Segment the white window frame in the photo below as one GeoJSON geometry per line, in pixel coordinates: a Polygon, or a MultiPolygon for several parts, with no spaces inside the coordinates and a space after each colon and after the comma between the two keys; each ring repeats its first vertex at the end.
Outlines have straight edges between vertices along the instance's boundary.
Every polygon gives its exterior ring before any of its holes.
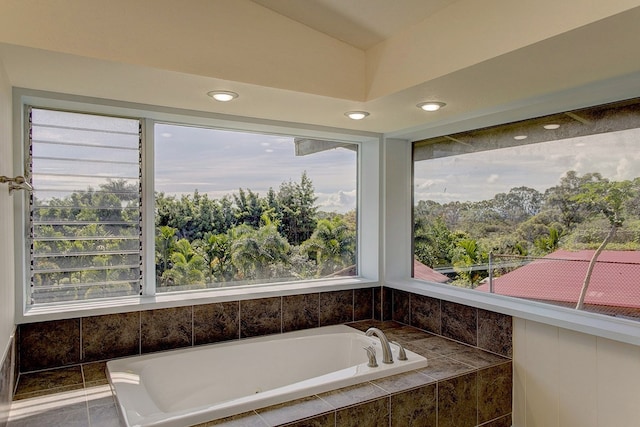
{"type": "Polygon", "coordinates": [[[380,286],[380,200],[381,175],[379,170],[381,151],[381,135],[375,133],[346,131],[294,123],[269,121],[183,110],[24,89],[14,89],[13,102],[14,170],[23,172],[26,157],[25,128],[25,106],[65,110],[83,113],[109,115],[141,119],[143,126],[143,187],[142,191],[143,235],[143,296],[137,296],[44,304],[29,306],[27,300],[29,255],[27,249],[28,223],[27,219],[28,199],[25,191],[14,194],[16,276],[16,323],[23,323],[160,308],[263,297],[380,286]],[[357,258],[359,276],[283,283],[165,293],[155,293],[155,279],[154,198],[148,196],[154,194],[154,163],[153,140],[155,123],[170,123],[180,125],[331,140],[358,144],[358,235],[357,258]]]}
{"type": "Polygon", "coordinates": [[[413,208],[412,191],[413,180],[412,171],[412,141],[477,129],[580,108],[633,98],[635,93],[640,93],[640,87],[634,92],[628,89],[629,82],[615,80],[595,87],[581,88],[503,107],[500,111],[481,111],[464,121],[432,123],[428,128],[392,138],[387,134],[383,142],[384,176],[383,180],[384,190],[384,270],[385,286],[395,289],[475,307],[574,331],[640,346],[640,322],[624,319],[500,295],[485,293],[438,283],[417,280],[412,277],[412,212],[413,208]]]}

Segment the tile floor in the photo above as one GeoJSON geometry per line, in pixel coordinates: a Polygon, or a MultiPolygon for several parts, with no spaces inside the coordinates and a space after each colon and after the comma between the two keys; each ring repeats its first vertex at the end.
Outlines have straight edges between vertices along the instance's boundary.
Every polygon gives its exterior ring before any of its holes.
{"type": "Polygon", "coordinates": [[[114,399],[105,374],[105,363],[92,363],[42,372],[20,375],[16,392],[11,407],[8,427],[121,427],[114,399]]]}

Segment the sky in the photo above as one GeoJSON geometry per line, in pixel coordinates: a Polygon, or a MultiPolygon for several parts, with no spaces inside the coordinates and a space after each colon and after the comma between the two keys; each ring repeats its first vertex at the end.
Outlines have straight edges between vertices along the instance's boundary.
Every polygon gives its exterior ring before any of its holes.
{"type": "MultiPolygon", "coordinates": [[[[292,137],[163,124],[155,124],[155,190],[173,195],[192,194],[196,190],[213,198],[237,193],[238,188],[249,189],[264,197],[270,187],[277,191],[282,182],[299,182],[304,170],[313,183],[318,206],[322,211],[343,213],[356,208],[357,153],[342,148],[296,157],[292,137]]],[[[597,172],[612,180],[628,180],[640,176],[640,128],[614,132],[440,158],[416,162],[414,173],[414,200],[432,200],[438,202],[488,200],[515,187],[526,186],[542,192],[558,183],[567,172],[573,170],[580,175],[597,172]]],[[[40,110],[34,110],[34,120],[43,125],[34,127],[34,140],[80,143],[84,145],[34,144],[34,167],[42,173],[33,177],[36,190],[53,189],[39,192],[38,197],[56,195],[55,189],[75,190],[98,187],[105,178],[87,178],[91,175],[121,177],[137,176],[137,120],[117,119],[40,110]],[[104,150],[105,143],[128,148],[104,150]],[[85,128],[105,129],[104,133],[84,132],[85,128]],[[46,127],[62,122],[71,128],[46,127]],[[65,158],[74,160],[51,160],[51,156],[65,158]],[[71,180],[63,175],[78,174],[71,180]],[[104,148],[92,148],[96,143],[104,148]]]]}
{"type": "Polygon", "coordinates": [[[264,197],[271,186],[276,192],[282,182],[299,182],[304,171],[311,180],[318,198],[316,204],[322,211],[343,213],[356,208],[357,152],[341,148],[299,157],[295,156],[293,137],[250,133],[163,124],[156,124],[155,135],[155,190],[167,194],[193,194],[194,190],[214,198],[237,193],[239,188],[249,189],[264,197]]]}
{"type": "Polygon", "coordinates": [[[548,188],[559,184],[561,178],[569,171],[574,170],[581,176],[587,173],[598,172],[610,180],[629,180],[640,176],[640,129],[622,131],[520,146],[508,148],[434,159],[416,162],[414,173],[414,195],[416,202],[422,200],[431,200],[441,203],[456,201],[478,201],[492,199],[497,193],[506,193],[513,187],[526,186],[543,192],[548,188]]]}

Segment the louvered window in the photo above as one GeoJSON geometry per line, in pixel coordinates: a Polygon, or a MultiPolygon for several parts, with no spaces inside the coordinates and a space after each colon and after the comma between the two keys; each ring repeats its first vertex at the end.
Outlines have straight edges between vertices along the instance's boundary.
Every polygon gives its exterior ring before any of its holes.
{"type": "Polygon", "coordinates": [[[141,126],[140,120],[32,108],[29,112],[29,156],[32,185],[35,189],[30,197],[30,304],[82,300],[139,294],[141,290],[141,126]]]}

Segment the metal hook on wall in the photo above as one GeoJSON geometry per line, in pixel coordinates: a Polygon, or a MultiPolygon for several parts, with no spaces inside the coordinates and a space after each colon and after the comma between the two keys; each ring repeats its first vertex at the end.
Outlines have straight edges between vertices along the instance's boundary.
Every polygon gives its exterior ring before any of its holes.
{"type": "Polygon", "coordinates": [[[0,183],[8,183],[9,187],[9,195],[15,190],[25,190],[30,192],[34,190],[31,184],[22,176],[17,176],[12,178],[5,176],[0,176],[0,183]]]}

